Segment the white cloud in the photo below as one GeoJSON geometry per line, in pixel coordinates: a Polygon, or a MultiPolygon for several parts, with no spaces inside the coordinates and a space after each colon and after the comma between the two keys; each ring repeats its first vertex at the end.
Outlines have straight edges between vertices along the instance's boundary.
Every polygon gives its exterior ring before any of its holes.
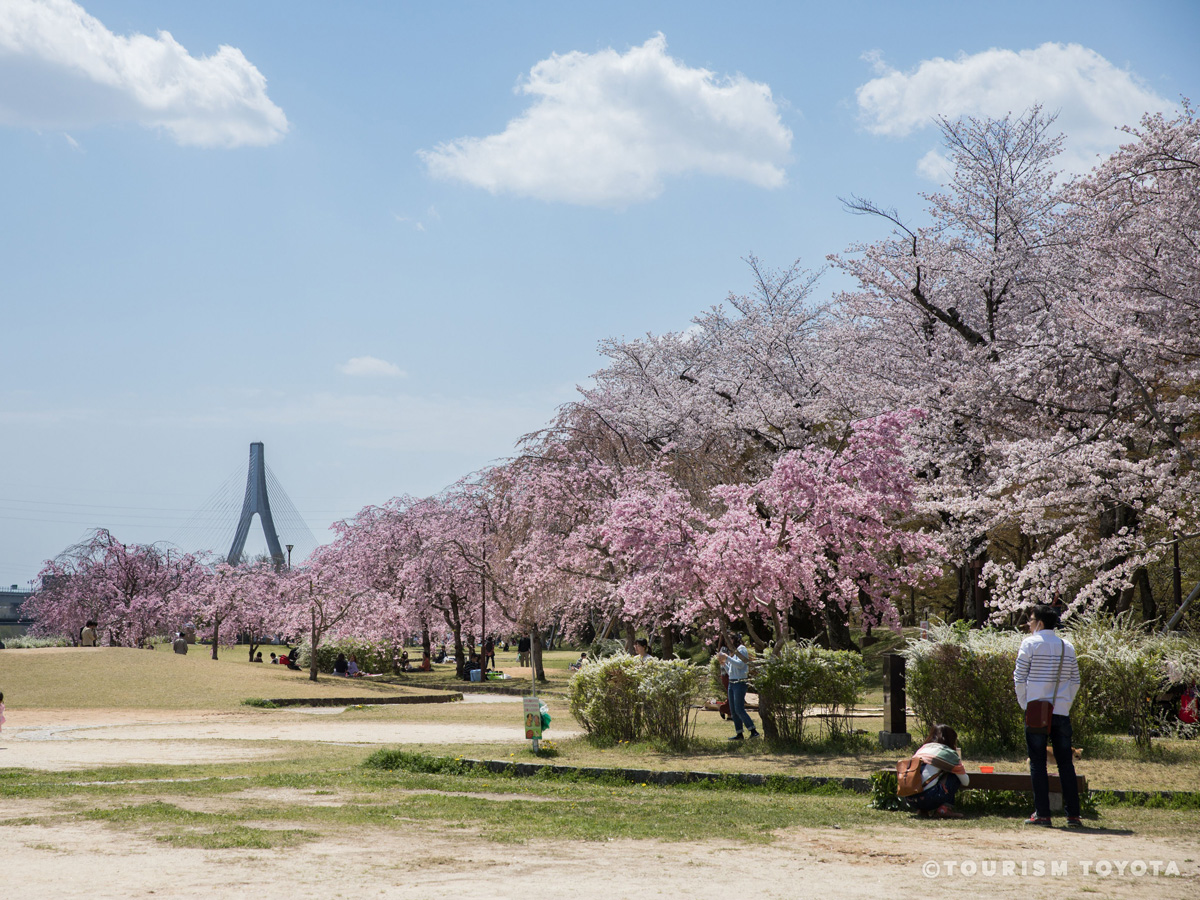
{"type": "Polygon", "coordinates": [[[370,356],[352,358],[338,367],[339,371],[345,375],[365,377],[403,377],[406,373],[395,364],[370,356]]]}
{"type": "Polygon", "coordinates": [[[917,162],[917,172],[928,180],[941,184],[948,182],[953,172],[953,163],[945,154],[936,149],[931,149],[917,162]]]}
{"type": "Polygon", "coordinates": [[[770,189],[784,184],[792,134],[782,121],[769,87],[738,75],[720,79],[708,70],[688,67],[666,54],[666,39],[660,34],[623,54],[609,48],[595,53],[572,52],[539,61],[516,90],[533,98],[533,104],[497,135],[460,138],[419,153],[433,176],[463,181],[494,193],[505,192],[547,200],[599,206],[619,207],[658,196],[667,176],[697,173],[735,178],[770,189]]]}
{"type": "MultiPolygon", "coordinates": [[[[952,119],[964,115],[1001,117],[1009,113],[1019,114],[1039,102],[1047,112],[1060,114],[1056,124],[1068,138],[1060,163],[1071,172],[1087,171],[1096,163],[1096,155],[1112,151],[1121,142],[1120,126],[1137,124],[1144,112],[1170,109],[1173,105],[1141,83],[1131,72],[1116,67],[1097,52],[1077,44],[1046,43],[1032,50],[993,49],[952,59],[928,58],[907,74],[888,67],[875,53],[867,55],[878,76],[858,88],[856,94],[863,121],[872,133],[901,138],[930,125],[939,114],[952,119]]],[[[918,169],[928,177],[938,176],[938,162],[927,154],[918,169]]]]}
{"type": "Polygon", "coordinates": [[[266,79],[237,48],[222,45],[213,56],[195,58],[165,30],[153,38],[143,34],[117,36],[72,0],[1,0],[0,5],[0,124],[41,129],[74,129],[105,124],[130,122],[167,131],[179,144],[212,147],[268,144],[280,139],[289,128],[285,114],[266,95],[266,79]]]}

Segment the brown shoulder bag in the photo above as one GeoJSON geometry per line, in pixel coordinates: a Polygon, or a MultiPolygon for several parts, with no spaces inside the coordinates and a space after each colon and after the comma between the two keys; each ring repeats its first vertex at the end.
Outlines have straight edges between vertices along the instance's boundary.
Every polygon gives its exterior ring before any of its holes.
{"type": "Polygon", "coordinates": [[[1060,657],[1053,694],[1050,700],[1037,700],[1028,702],[1025,711],[1025,723],[1027,731],[1039,734],[1050,735],[1054,704],[1061,679],[1063,660],[1065,653],[1065,643],[1060,647],[1060,657]]]}

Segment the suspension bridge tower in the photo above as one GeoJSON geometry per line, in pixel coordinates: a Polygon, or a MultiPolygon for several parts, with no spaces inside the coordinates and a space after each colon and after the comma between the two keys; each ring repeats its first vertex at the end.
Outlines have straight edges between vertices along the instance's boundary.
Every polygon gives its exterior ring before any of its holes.
{"type": "MultiPolygon", "coordinates": [[[[245,561],[254,518],[258,515],[269,556],[277,567],[292,563],[294,557],[301,564],[317,545],[316,538],[265,460],[264,443],[250,443],[248,469],[238,465],[222,484],[171,538],[171,542],[185,551],[220,555],[232,566],[245,561]]],[[[256,539],[250,543],[261,548],[256,539]]],[[[258,555],[257,547],[252,547],[253,554],[258,555]]]]}
{"type": "Polygon", "coordinates": [[[258,514],[271,557],[277,567],[284,564],[284,555],[275,526],[271,510],[267,484],[264,443],[260,442],[250,443],[249,461],[244,498],[241,513],[227,558],[229,565],[236,565],[241,559],[254,515],[258,514]]]}

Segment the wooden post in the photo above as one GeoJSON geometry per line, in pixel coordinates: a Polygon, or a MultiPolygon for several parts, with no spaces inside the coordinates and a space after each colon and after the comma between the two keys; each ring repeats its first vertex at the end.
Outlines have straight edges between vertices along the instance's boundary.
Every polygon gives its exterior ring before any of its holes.
{"type": "Polygon", "coordinates": [[[884,730],[879,733],[880,746],[884,749],[897,749],[907,746],[912,740],[907,731],[906,718],[905,661],[903,656],[893,653],[883,654],[884,730]]]}

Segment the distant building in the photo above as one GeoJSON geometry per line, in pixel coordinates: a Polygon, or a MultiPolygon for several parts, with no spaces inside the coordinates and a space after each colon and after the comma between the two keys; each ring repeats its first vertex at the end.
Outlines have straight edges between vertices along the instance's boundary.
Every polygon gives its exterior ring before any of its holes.
{"type": "Polygon", "coordinates": [[[20,589],[18,585],[13,585],[10,590],[0,590],[0,628],[4,628],[5,633],[11,634],[16,633],[20,634],[25,632],[27,623],[21,620],[20,613],[22,605],[30,595],[30,591],[20,589]]]}

